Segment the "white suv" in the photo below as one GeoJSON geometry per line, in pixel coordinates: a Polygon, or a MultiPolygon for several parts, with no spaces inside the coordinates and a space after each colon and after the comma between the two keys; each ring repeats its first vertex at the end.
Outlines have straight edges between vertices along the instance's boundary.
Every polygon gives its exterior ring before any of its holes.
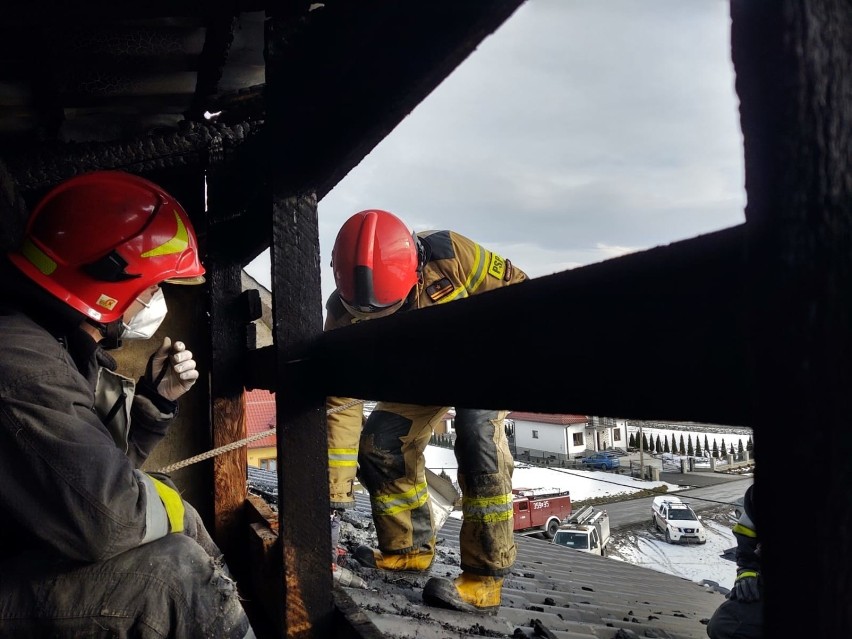
{"type": "Polygon", "coordinates": [[[668,496],[659,496],[654,498],[652,506],[652,522],[657,530],[665,531],[665,538],[668,543],[684,543],[697,542],[701,544],[706,543],[706,532],[700,519],[688,504],[681,501],[678,497],[668,496]]]}

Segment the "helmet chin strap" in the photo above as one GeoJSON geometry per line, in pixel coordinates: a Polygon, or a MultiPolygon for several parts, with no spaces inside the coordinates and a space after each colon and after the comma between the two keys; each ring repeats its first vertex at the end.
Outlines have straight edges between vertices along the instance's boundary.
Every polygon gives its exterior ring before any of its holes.
{"type": "Polygon", "coordinates": [[[116,350],[122,347],[121,333],[122,331],[122,318],[121,318],[105,324],[92,322],[99,330],[103,338],[99,343],[101,347],[107,350],[116,350]]]}

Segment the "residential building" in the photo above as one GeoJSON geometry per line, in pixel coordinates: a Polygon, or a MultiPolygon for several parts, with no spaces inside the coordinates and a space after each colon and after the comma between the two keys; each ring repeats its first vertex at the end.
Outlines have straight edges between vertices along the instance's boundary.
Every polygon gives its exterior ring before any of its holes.
{"type": "Polygon", "coordinates": [[[277,470],[277,447],[275,431],[276,427],[276,410],[275,395],[269,391],[261,389],[246,390],[246,431],[248,437],[270,430],[270,435],[251,442],[247,445],[247,464],[253,467],[273,471],[277,470]]]}

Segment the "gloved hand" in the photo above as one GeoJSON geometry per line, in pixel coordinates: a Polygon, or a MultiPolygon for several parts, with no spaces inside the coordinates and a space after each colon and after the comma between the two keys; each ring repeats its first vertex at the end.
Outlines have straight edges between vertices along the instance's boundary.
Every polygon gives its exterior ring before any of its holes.
{"type": "Polygon", "coordinates": [[[146,376],[159,395],[171,401],[175,401],[189,390],[199,377],[195,362],[191,351],[187,350],[184,342],[176,341],[173,345],[170,337],[164,337],[161,347],[150,356],[146,370],[146,376]]]}
{"type": "Polygon", "coordinates": [[[760,578],[759,574],[756,570],[746,569],[739,569],[734,585],[729,596],[730,599],[740,601],[745,603],[758,601],[761,597],[760,586],[760,578]]]}

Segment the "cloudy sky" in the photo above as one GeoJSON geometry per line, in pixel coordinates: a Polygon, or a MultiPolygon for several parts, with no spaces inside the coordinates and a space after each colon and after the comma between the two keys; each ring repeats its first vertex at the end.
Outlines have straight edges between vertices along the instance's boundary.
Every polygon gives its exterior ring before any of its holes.
{"type": "MultiPolygon", "coordinates": [[[[384,208],[402,217],[414,230],[453,229],[508,258],[535,278],[743,223],[745,200],[741,134],[730,52],[730,21],[728,0],[528,0],[319,203],[323,301],[333,289],[329,254],[339,227],[352,214],[366,208],[384,208]]],[[[270,285],[269,258],[266,252],[246,269],[263,285],[270,285]]]]}

